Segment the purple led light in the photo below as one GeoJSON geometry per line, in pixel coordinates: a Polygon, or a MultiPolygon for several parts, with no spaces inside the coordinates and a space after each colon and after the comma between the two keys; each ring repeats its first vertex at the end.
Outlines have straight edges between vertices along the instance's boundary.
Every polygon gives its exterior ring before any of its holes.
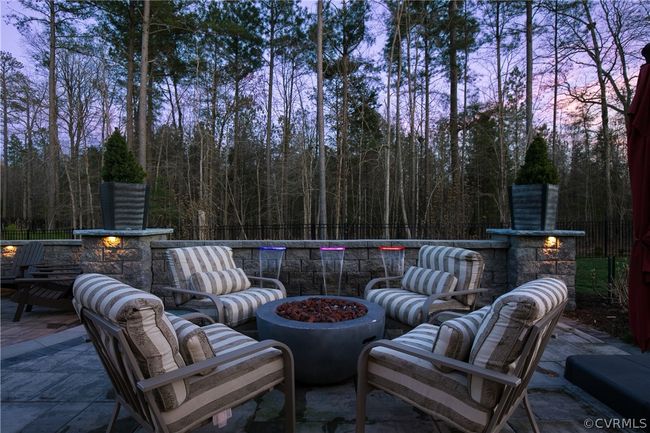
{"type": "Polygon", "coordinates": [[[345,251],[345,247],[341,246],[334,246],[332,247],[320,247],[320,250],[323,251],[345,251]]]}

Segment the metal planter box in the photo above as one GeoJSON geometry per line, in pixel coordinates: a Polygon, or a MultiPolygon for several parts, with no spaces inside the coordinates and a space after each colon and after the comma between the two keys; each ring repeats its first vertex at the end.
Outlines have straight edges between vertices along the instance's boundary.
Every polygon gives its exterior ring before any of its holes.
{"type": "Polygon", "coordinates": [[[558,185],[544,184],[535,184],[531,185],[511,185],[509,193],[511,216],[511,225],[513,230],[554,230],[556,226],[558,199],[558,193],[559,189],[558,185]]]}
{"type": "Polygon", "coordinates": [[[100,198],[104,230],[141,230],[146,228],[146,223],[148,207],[148,188],[146,184],[121,183],[117,182],[102,182],[100,186],[100,198]]]}

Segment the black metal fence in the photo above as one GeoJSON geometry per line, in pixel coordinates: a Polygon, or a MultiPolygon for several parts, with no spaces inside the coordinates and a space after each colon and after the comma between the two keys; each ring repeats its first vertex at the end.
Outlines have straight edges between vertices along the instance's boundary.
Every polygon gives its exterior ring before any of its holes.
{"type": "MultiPolygon", "coordinates": [[[[486,229],[504,227],[498,223],[464,224],[441,223],[408,228],[403,225],[394,224],[390,225],[355,224],[327,225],[327,239],[333,239],[407,239],[410,230],[410,237],[417,239],[489,239],[486,229]]],[[[207,239],[240,240],[250,239],[277,240],[315,240],[320,238],[323,227],[317,224],[254,225],[204,226],[186,224],[179,227],[174,227],[173,239],[187,239],[192,240],[207,239]]],[[[629,255],[632,244],[632,223],[629,219],[615,222],[599,221],[562,221],[557,224],[558,229],[573,230],[585,230],[585,236],[576,239],[577,257],[608,257],[629,255]]],[[[4,240],[68,239],[74,238],[72,229],[43,230],[39,229],[3,229],[0,234],[0,238],[4,240]]]]}
{"type": "Polygon", "coordinates": [[[2,229],[0,232],[0,239],[5,240],[45,240],[68,239],[74,239],[73,229],[55,229],[51,230],[45,229],[2,229]]]}

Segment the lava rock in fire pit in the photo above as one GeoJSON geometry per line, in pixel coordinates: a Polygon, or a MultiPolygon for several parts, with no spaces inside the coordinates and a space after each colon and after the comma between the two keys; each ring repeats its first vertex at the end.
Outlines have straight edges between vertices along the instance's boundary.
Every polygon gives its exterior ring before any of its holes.
{"type": "Polygon", "coordinates": [[[321,298],[313,297],[300,301],[288,302],[281,305],[277,308],[276,313],[282,317],[291,320],[313,323],[332,323],[355,319],[366,315],[368,310],[365,306],[357,302],[331,298],[321,298]]]}

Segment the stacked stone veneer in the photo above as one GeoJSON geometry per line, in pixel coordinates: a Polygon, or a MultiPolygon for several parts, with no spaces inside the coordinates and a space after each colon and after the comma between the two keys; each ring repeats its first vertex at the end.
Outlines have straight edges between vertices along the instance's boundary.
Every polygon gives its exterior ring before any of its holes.
{"type": "Polygon", "coordinates": [[[236,264],[251,275],[259,275],[259,245],[286,246],[280,279],[285,285],[290,296],[299,295],[320,294],[322,285],[322,269],[319,247],[326,245],[346,246],[345,250],[341,294],[355,296],[362,294],[366,284],[373,278],[384,277],[384,269],[378,247],[382,245],[405,245],[405,268],[416,264],[419,248],[423,245],[441,245],[459,247],[475,250],[481,254],[485,261],[485,269],[481,283],[482,287],[506,290],[508,280],[507,263],[508,243],[504,241],[484,241],[390,240],[356,240],[327,242],[317,241],[170,241],[152,242],[153,282],[153,292],[163,295],[159,288],[170,285],[169,272],[165,257],[166,249],[171,248],[205,245],[223,245],[232,247],[236,264]]]}
{"type": "Polygon", "coordinates": [[[576,307],[575,298],[576,254],[576,237],[585,235],[583,231],[566,231],[562,230],[546,231],[530,231],[503,229],[488,229],[494,240],[504,241],[509,244],[508,255],[508,291],[526,282],[539,278],[553,277],[563,280],[568,288],[569,300],[566,308],[573,311],[576,307]]]}
{"type": "MultiPolygon", "coordinates": [[[[44,263],[49,265],[70,264],[75,264],[80,262],[82,250],[82,245],[80,240],[40,240],[44,245],[44,263]]],[[[1,243],[2,247],[12,246],[20,247],[31,241],[3,241],[1,243]]],[[[5,266],[9,267],[13,261],[13,255],[9,256],[4,253],[2,255],[2,263],[3,269],[5,266]]]]}
{"type": "Polygon", "coordinates": [[[78,230],[74,233],[82,236],[82,245],[81,266],[84,273],[98,273],[110,276],[134,287],[149,291],[152,286],[153,277],[152,272],[152,255],[151,242],[166,240],[172,229],[146,229],[144,230],[78,230]],[[104,246],[104,239],[108,236],[113,236],[119,238],[119,243],[115,246],[104,246]]]}

